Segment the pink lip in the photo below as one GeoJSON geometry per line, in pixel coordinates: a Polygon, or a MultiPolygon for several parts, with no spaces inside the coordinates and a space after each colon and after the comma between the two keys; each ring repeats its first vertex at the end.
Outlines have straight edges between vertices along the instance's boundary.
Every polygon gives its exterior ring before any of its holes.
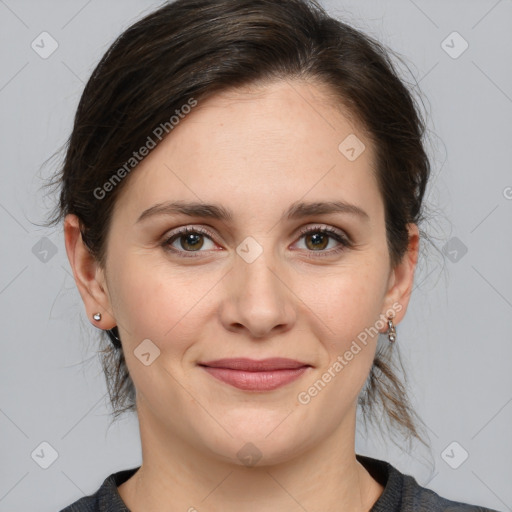
{"type": "Polygon", "coordinates": [[[239,358],[235,359],[222,359],[203,363],[199,363],[210,375],[222,381],[240,389],[247,390],[263,391],[276,389],[299,378],[311,365],[285,358],[272,358],[259,361],[245,358],[239,358]]]}

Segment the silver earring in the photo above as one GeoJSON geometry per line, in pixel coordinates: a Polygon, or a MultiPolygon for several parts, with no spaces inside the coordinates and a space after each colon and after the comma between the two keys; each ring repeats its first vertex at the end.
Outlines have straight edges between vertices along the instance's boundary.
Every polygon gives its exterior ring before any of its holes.
{"type": "Polygon", "coordinates": [[[388,332],[387,330],[388,339],[390,343],[394,343],[396,340],[396,330],[392,320],[392,317],[389,317],[388,320],[388,332]]]}
{"type": "Polygon", "coordinates": [[[101,313],[96,313],[93,315],[93,319],[96,321],[100,321],[101,319],[101,313]]]}

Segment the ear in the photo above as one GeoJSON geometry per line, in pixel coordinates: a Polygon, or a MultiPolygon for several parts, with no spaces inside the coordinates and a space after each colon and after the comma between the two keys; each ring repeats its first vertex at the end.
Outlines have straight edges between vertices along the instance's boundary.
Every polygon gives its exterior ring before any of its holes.
{"type": "Polygon", "coordinates": [[[76,284],[85,306],[87,316],[92,324],[102,329],[111,329],[117,324],[111,310],[111,306],[105,279],[104,273],[96,260],[92,255],[82,239],[79,220],[77,216],[69,213],[65,218],[64,223],[64,230],[66,251],[72,269],[76,284]],[[94,321],[93,314],[100,312],[102,317],[100,321],[94,321]]]}
{"type": "Polygon", "coordinates": [[[393,323],[397,325],[404,317],[408,306],[414,283],[414,274],[418,258],[420,236],[418,226],[412,222],[407,225],[409,236],[408,248],[401,261],[391,271],[388,283],[388,288],[385,297],[383,315],[387,316],[386,312],[394,311],[393,323]]]}

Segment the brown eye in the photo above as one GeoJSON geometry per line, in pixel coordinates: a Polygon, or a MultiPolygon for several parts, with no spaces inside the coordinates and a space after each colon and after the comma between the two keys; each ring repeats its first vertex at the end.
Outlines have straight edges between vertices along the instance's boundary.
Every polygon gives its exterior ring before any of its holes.
{"type": "MultiPolygon", "coordinates": [[[[163,242],[163,246],[167,251],[184,254],[182,253],[204,252],[200,250],[205,246],[205,238],[210,240],[212,246],[214,245],[211,239],[213,236],[207,231],[200,228],[196,228],[186,227],[174,233],[163,242]]],[[[206,249],[213,249],[213,247],[210,248],[206,247],[206,249]]]]}
{"type": "Polygon", "coordinates": [[[315,226],[301,230],[301,238],[305,238],[306,254],[309,257],[313,257],[331,256],[343,251],[352,246],[350,239],[342,233],[342,232],[330,227],[319,227],[315,226]],[[338,242],[338,246],[330,250],[325,250],[328,246],[331,240],[338,242]]]}
{"type": "Polygon", "coordinates": [[[203,246],[204,242],[201,237],[203,236],[202,234],[192,233],[188,233],[190,234],[181,235],[178,239],[182,248],[186,250],[195,250],[199,249],[203,246]]]}
{"type": "Polygon", "coordinates": [[[306,245],[309,249],[314,250],[322,250],[326,248],[329,242],[330,236],[324,233],[320,232],[312,232],[312,234],[305,234],[306,245]]]}

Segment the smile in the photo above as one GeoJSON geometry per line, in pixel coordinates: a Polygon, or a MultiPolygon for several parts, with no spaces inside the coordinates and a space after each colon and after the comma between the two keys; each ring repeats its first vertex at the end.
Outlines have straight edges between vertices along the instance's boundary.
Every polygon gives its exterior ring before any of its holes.
{"type": "Polygon", "coordinates": [[[268,391],[276,389],[296,380],[304,374],[311,366],[307,364],[289,359],[279,358],[275,358],[258,361],[247,359],[225,359],[198,364],[213,377],[238,389],[256,391],[268,391]]]}

